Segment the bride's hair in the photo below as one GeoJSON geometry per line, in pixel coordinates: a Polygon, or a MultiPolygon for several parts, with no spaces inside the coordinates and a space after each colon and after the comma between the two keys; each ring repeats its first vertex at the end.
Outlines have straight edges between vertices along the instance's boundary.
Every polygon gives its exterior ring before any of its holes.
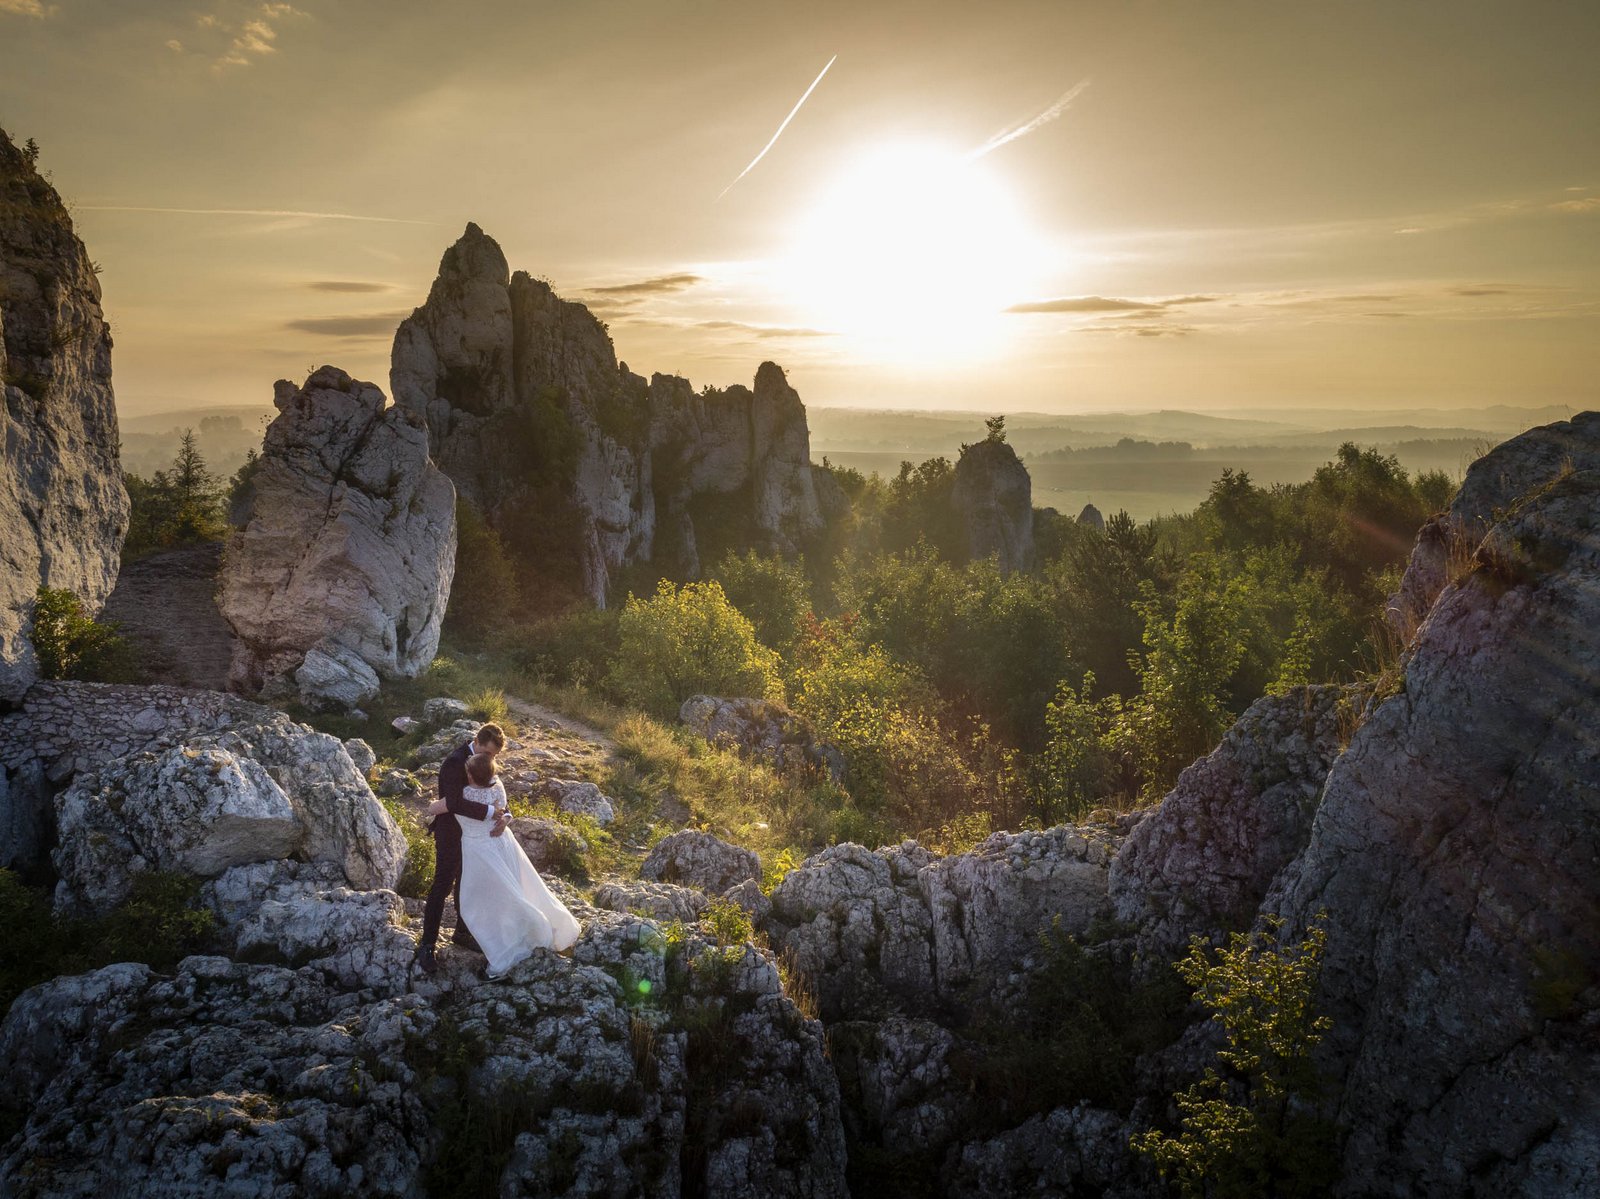
{"type": "Polygon", "coordinates": [[[475,753],[469,757],[466,763],[466,770],[469,778],[474,785],[481,787],[487,787],[493,784],[494,770],[493,759],[489,754],[481,753],[475,753]]]}

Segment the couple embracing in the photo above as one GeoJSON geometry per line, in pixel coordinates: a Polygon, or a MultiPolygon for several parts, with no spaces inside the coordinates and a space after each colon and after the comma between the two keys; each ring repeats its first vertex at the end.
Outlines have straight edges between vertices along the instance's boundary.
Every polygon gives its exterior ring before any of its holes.
{"type": "Polygon", "coordinates": [[[506,790],[494,771],[494,761],[505,745],[505,735],[498,725],[489,723],[444,759],[439,769],[439,796],[428,808],[436,849],[435,878],[425,905],[423,930],[415,961],[418,969],[429,975],[436,970],[435,949],[445,900],[455,888],[458,917],[454,943],[481,951],[488,960],[487,978],[498,978],[541,946],[563,951],[575,943],[580,926],[562,902],[551,893],[514,837],[506,835],[510,822],[506,790]]]}

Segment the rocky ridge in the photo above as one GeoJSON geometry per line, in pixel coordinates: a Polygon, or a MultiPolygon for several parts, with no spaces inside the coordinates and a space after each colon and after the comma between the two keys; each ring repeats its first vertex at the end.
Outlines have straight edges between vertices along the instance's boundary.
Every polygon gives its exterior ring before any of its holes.
{"type": "Polygon", "coordinates": [[[17,701],[39,674],[30,635],[33,602],[39,586],[73,591],[91,614],[98,612],[112,590],[130,512],[120,466],[118,426],[111,381],[111,334],[100,307],[101,291],[96,270],[58,194],[37,171],[31,153],[15,146],[0,130],[0,701],[17,701]]]}
{"type": "Polygon", "coordinates": [[[396,402],[426,421],[433,458],[512,546],[536,549],[553,582],[604,606],[620,569],[645,560],[670,573],[695,578],[701,567],[695,512],[701,501],[724,495],[741,537],[767,552],[793,554],[845,503],[829,476],[811,467],[804,407],[776,364],[762,363],[751,388],[695,391],[685,378],[656,374],[648,380],[619,364],[604,327],[583,305],[559,299],[547,283],[510,269],[499,246],[473,223],[443,257],[428,299],[396,331],[390,383],[396,402]]]}

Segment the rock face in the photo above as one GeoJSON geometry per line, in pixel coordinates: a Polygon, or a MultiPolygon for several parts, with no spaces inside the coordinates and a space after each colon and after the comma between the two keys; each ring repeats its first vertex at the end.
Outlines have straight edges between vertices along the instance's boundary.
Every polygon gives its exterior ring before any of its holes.
{"type": "Polygon", "coordinates": [[[843,781],[845,765],[842,756],[833,746],[817,742],[809,723],[780,704],[756,698],[695,695],[680,705],[679,721],[715,745],[736,749],[782,770],[822,773],[837,783],[843,781]]]}
{"type": "Polygon", "coordinates": [[[380,677],[412,677],[426,667],[434,656],[454,570],[454,487],[428,458],[427,429],[404,409],[387,405],[381,390],[324,366],[298,388],[283,380],[275,386],[277,417],[267,430],[247,520],[230,538],[221,578],[219,607],[238,637],[230,682],[241,691],[297,696],[313,705],[351,708],[376,694],[380,677]]]}
{"type": "Polygon", "coordinates": [[[511,273],[499,246],[471,224],[445,255],[427,301],[396,332],[390,382],[397,403],[425,419],[434,459],[510,544],[544,563],[553,584],[605,605],[619,569],[644,560],[689,578],[700,573],[696,510],[716,498],[739,538],[768,552],[791,554],[825,525],[824,509],[839,499],[811,466],[804,407],[778,367],[762,363],[753,386],[695,392],[686,379],[658,374],[647,380],[618,363],[604,327],[582,305],[561,300],[546,283],[523,272],[511,273]]]}
{"type": "Polygon", "coordinates": [[[162,751],[138,753],[81,776],[56,800],[58,846],[53,856],[59,877],[57,909],[106,911],[127,896],[136,873],[164,869],[212,879],[234,866],[289,857],[333,863],[347,882],[360,888],[393,887],[407,851],[403,835],[373,794],[338,740],[278,717],[273,722],[192,738],[187,744],[162,751]]]}
{"type": "Polygon", "coordinates": [[[1030,475],[1014,451],[1007,443],[992,438],[964,447],[955,468],[951,502],[966,530],[968,557],[974,560],[996,556],[1003,573],[1030,570],[1034,557],[1033,518],[1030,475]]]}
{"type": "Polygon", "coordinates": [[[1100,510],[1091,503],[1085,505],[1078,515],[1076,523],[1094,528],[1098,532],[1105,532],[1105,520],[1100,510]]]}
{"type": "Polygon", "coordinates": [[[1448,582],[1452,569],[1466,570],[1473,552],[1487,533],[1516,503],[1571,471],[1600,469],[1600,412],[1587,412],[1565,421],[1531,429],[1501,444],[1470,466],[1448,510],[1429,519],[1421,528],[1400,587],[1388,602],[1386,615],[1392,627],[1403,637],[1410,637],[1448,582]]]}
{"type": "MultiPolygon", "coordinates": [[[[1376,707],[1329,775],[1307,849],[1271,903],[1297,931],[1326,908],[1329,931],[1322,1000],[1334,1021],[1328,1059],[1344,1076],[1339,1117],[1349,1128],[1341,1187],[1346,1194],[1444,1193],[1574,1195],[1594,1193],[1600,1117],[1600,891],[1595,884],[1600,820],[1600,470],[1582,470],[1539,488],[1489,529],[1464,576],[1440,594],[1409,653],[1402,690],[1376,707]]],[[[1571,424],[1595,427],[1592,413],[1571,424]]]]}
{"type": "Polygon", "coordinates": [[[1317,686],[1261,698],[1242,715],[1211,754],[1188,767],[1159,807],[1145,813],[1129,832],[1109,869],[1109,891],[1119,921],[1138,927],[1138,943],[1154,969],[1182,955],[1190,935],[1248,927],[1278,874],[1297,858],[1306,845],[1324,780],[1341,749],[1340,718],[1360,698],[1339,686],[1317,686]]]}
{"type": "Polygon", "coordinates": [[[722,841],[706,833],[686,829],[669,835],[655,846],[640,867],[640,877],[646,880],[694,887],[713,895],[719,895],[745,880],[760,878],[760,860],[754,852],[722,841]]]}
{"type": "Polygon", "coordinates": [[[56,191],[37,173],[32,158],[0,131],[0,701],[16,701],[39,673],[30,637],[32,606],[39,586],[72,591],[92,614],[99,611],[113,588],[130,511],[119,461],[119,434],[111,382],[111,336],[100,307],[101,292],[95,269],[56,191]]]}

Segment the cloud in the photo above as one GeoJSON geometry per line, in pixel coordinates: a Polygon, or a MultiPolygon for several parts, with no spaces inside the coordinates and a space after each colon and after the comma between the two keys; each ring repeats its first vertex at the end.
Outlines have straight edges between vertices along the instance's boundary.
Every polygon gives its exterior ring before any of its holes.
{"type": "Polygon", "coordinates": [[[1458,287],[1451,289],[1453,294],[1465,297],[1477,297],[1498,296],[1512,294],[1512,289],[1503,287],[1486,287],[1458,287]]]}
{"type": "Polygon", "coordinates": [[[1084,79],[1067,91],[1048,107],[1032,118],[998,133],[968,155],[969,160],[977,159],[1010,142],[1027,135],[1060,116],[1080,94],[1090,86],[1090,80],[1084,79]]]}
{"type": "Polygon", "coordinates": [[[411,315],[410,310],[362,315],[304,318],[287,322],[285,327],[294,331],[322,336],[360,338],[392,335],[400,321],[411,315]]]}
{"type": "Polygon", "coordinates": [[[78,210],[116,212],[190,215],[268,217],[325,220],[341,220],[396,224],[431,225],[435,222],[354,214],[307,211],[300,210],[189,208],[153,206],[93,205],[82,204],[73,206],[78,210]]]}
{"type": "Polygon", "coordinates": [[[0,13],[6,13],[43,19],[53,11],[53,6],[48,8],[39,0],[0,0],[0,13]]]}
{"type": "Polygon", "coordinates": [[[829,331],[805,328],[762,326],[732,321],[718,320],[696,322],[693,327],[704,329],[732,331],[744,333],[760,338],[809,337],[824,337],[833,335],[829,331]]]}
{"type": "Polygon", "coordinates": [[[165,44],[168,49],[176,53],[184,53],[184,44],[179,39],[169,39],[165,44]]]}
{"type": "Polygon", "coordinates": [[[217,13],[204,14],[197,18],[196,27],[202,30],[217,30],[231,37],[226,47],[212,64],[212,70],[219,74],[229,67],[250,65],[255,61],[277,51],[278,24],[285,18],[307,16],[289,3],[267,2],[252,8],[250,17],[237,24],[226,21],[217,13]]]}
{"type": "Polygon", "coordinates": [[[1586,213],[1600,211],[1600,196],[1589,196],[1581,198],[1559,202],[1551,205],[1552,210],[1568,213],[1586,213]]]}
{"type": "Polygon", "coordinates": [[[1183,337],[1195,332],[1194,328],[1187,326],[1165,325],[1146,325],[1122,323],[1118,324],[1103,324],[1087,326],[1077,331],[1089,333],[1105,333],[1146,338],[1169,337],[1183,337]]]}
{"type": "Polygon", "coordinates": [[[1165,309],[1195,304],[1215,302],[1219,297],[1206,295],[1191,295],[1161,299],[1128,299],[1097,296],[1069,297],[1021,303],[1008,307],[1005,312],[1022,314],[1043,313],[1116,313],[1120,312],[1156,314],[1165,309]]]}
{"type": "Polygon", "coordinates": [[[393,290],[393,286],[389,284],[361,281],[331,280],[319,280],[306,283],[306,287],[312,290],[340,293],[379,293],[393,290]]]}
{"type": "Polygon", "coordinates": [[[589,288],[588,294],[617,296],[624,295],[667,294],[681,291],[703,281],[702,276],[690,273],[678,273],[621,284],[589,288]]]}

